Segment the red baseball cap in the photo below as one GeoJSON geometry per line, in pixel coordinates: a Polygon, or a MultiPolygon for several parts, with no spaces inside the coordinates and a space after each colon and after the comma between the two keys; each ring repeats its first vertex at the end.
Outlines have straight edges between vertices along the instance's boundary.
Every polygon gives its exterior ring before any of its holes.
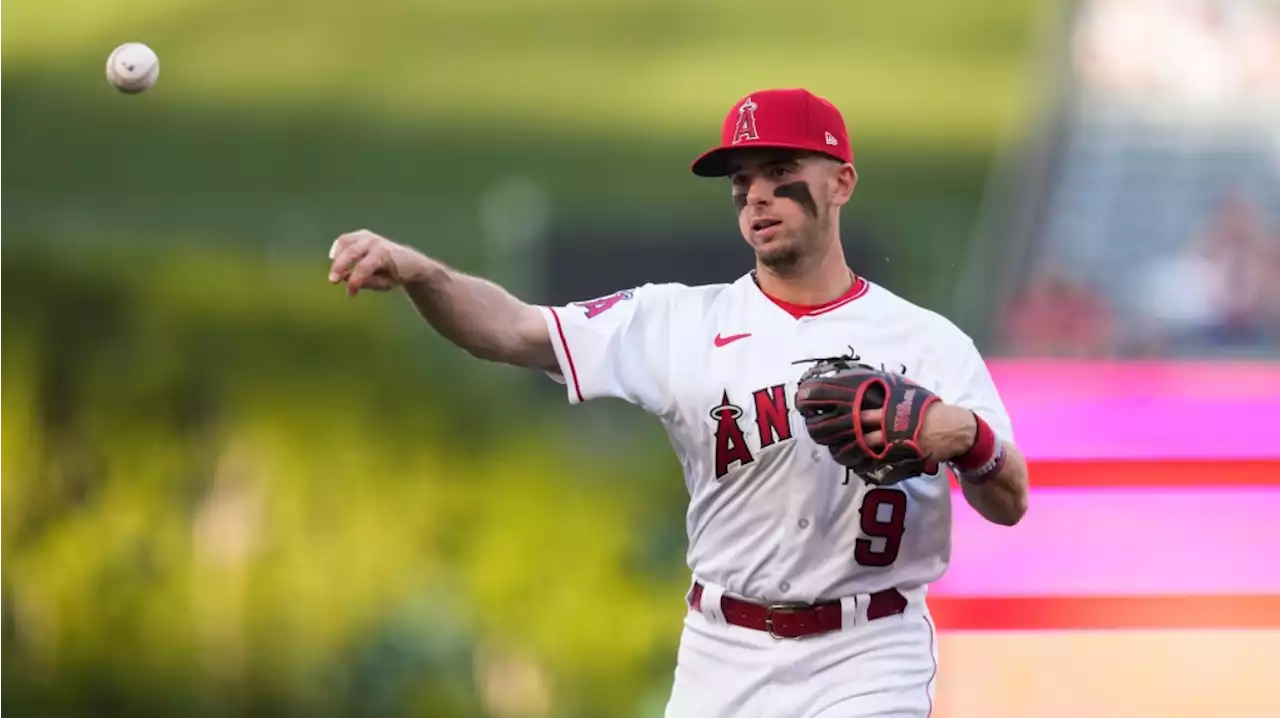
{"type": "Polygon", "coordinates": [[[733,150],[752,147],[793,149],[817,152],[851,164],[853,157],[845,123],[839,110],[828,101],[804,89],[773,89],[755,92],[743,98],[730,110],[723,123],[720,145],[704,153],[692,163],[693,174],[705,177],[719,177],[728,175],[728,158],[733,150]]]}

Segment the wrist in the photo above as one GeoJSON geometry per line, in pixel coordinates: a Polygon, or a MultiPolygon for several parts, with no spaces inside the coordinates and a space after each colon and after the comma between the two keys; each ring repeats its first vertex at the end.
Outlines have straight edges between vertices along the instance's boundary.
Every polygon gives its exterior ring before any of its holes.
{"type": "Polygon", "coordinates": [[[395,262],[401,269],[401,275],[405,284],[416,284],[430,286],[439,285],[447,276],[447,272],[443,264],[431,259],[409,247],[399,246],[394,250],[398,255],[395,262]]]}
{"type": "Polygon", "coordinates": [[[975,416],[968,410],[955,406],[938,402],[926,413],[924,447],[930,455],[940,462],[952,461],[969,450],[973,442],[975,430],[975,416]]]}
{"type": "Polygon", "coordinates": [[[973,430],[972,439],[967,449],[950,460],[961,479],[973,484],[981,484],[998,474],[1004,464],[1005,456],[1004,446],[988,423],[974,413],[970,412],[973,419],[973,430]]]}

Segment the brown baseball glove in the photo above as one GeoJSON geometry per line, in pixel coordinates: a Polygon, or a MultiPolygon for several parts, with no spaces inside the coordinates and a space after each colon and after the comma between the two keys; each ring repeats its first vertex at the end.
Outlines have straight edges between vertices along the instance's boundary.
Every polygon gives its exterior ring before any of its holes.
{"type": "Polygon", "coordinates": [[[926,410],[940,398],[898,373],[867,365],[852,353],[847,356],[813,360],[814,364],[801,376],[796,397],[796,406],[805,420],[808,433],[815,442],[828,448],[835,460],[868,483],[880,486],[891,485],[906,479],[936,472],[939,464],[923,451],[920,438],[926,410]]]}

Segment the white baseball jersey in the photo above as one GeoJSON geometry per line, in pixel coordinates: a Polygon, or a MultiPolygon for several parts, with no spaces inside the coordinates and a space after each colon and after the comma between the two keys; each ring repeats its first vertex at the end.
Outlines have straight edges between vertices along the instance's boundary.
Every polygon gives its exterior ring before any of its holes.
{"type": "Polygon", "coordinates": [[[820,307],[800,308],[770,299],[749,274],[733,283],[692,287],[678,284],[651,284],[592,300],[544,310],[563,381],[571,403],[612,396],[635,404],[662,419],[684,471],[690,502],[687,514],[688,566],[697,578],[718,584],[734,595],[765,601],[813,601],[931,583],[942,576],[950,560],[951,496],[947,478],[913,479],[885,489],[868,486],[833,461],[827,448],[812,442],[793,403],[798,379],[807,367],[801,360],[855,353],[865,362],[899,370],[949,403],[975,410],[1003,440],[1012,441],[1011,424],[986,366],[970,338],[947,319],[860,278],[845,296],[820,307]]]}

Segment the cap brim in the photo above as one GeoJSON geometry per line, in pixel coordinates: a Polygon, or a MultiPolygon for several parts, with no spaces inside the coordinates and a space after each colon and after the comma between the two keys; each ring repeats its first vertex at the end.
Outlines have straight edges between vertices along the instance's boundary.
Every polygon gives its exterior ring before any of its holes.
{"type": "Polygon", "coordinates": [[[834,155],[816,150],[810,146],[792,143],[779,143],[751,142],[751,144],[716,147],[700,155],[691,165],[691,170],[695,175],[703,177],[723,177],[729,174],[730,161],[734,153],[744,150],[757,149],[783,149],[827,155],[842,162],[846,161],[834,155]]]}

